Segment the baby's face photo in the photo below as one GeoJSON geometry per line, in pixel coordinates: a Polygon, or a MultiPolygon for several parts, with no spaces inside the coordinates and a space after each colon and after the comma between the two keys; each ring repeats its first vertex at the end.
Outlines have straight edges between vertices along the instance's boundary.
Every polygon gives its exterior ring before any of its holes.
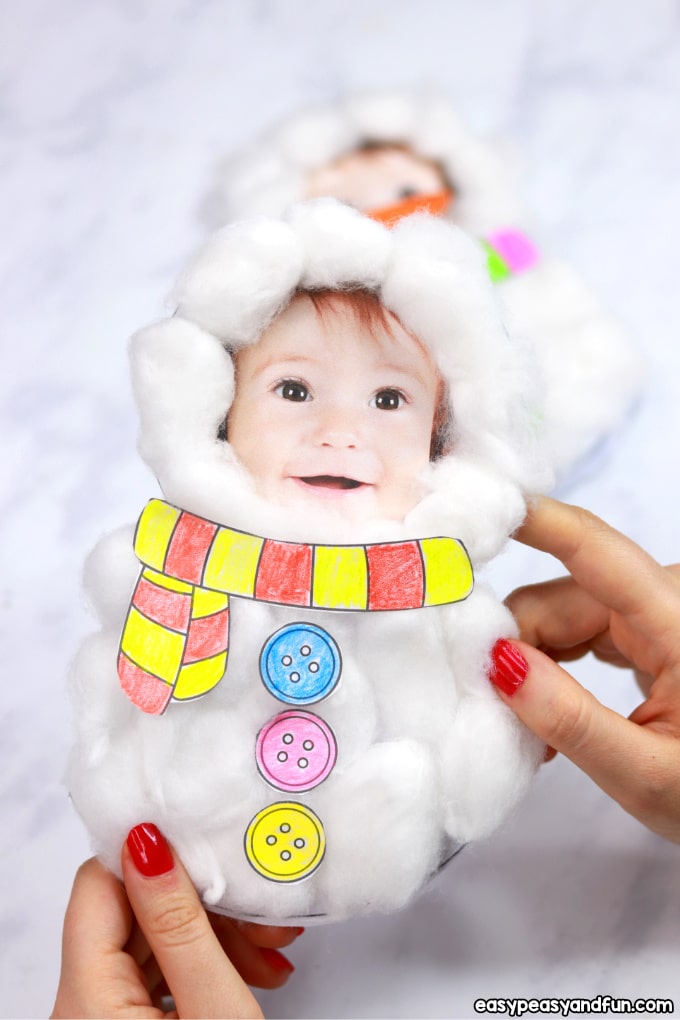
{"type": "Polygon", "coordinates": [[[448,188],[442,172],[434,163],[418,156],[404,147],[387,145],[360,149],[341,157],[336,161],[311,173],[308,178],[306,192],[307,197],[332,196],[364,212],[372,212],[416,196],[437,194],[448,188]]]}
{"type": "Polygon", "coordinates": [[[236,392],[227,420],[227,439],[262,496],[282,505],[302,504],[333,512],[352,522],[377,519],[401,520],[423,495],[420,477],[429,462],[436,411],[442,402],[443,382],[429,353],[374,299],[355,304],[353,295],[334,293],[312,299],[308,294],[298,294],[255,343],[235,354],[236,392]]]}

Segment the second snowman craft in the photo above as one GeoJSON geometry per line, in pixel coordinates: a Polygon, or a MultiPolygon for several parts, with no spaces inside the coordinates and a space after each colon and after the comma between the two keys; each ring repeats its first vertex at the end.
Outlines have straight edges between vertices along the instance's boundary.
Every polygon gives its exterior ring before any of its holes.
{"type": "Polygon", "coordinates": [[[447,100],[428,90],[358,92],[334,103],[303,110],[223,162],[216,173],[209,213],[214,226],[251,214],[280,215],[290,202],[321,195],[333,196],[387,223],[418,210],[445,217],[478,239],[487,256],[488,270],[505,305],[504,320],[511,333],[529,338],[535,349],[545,394],[543,431],[547,453],[558,478],[565,480],[597,445],[620,426],[642,386],[645,374],[642,358],[614,317],[604,310],[598,299],[568,264],[537,249],[527,225],[529,218],[521,200],[516,163],[507,145],[484,141],[470,132],[447,100]]]}
{"type": "Polygon", "coordinates": [[[209,242],[176,286],[176,314],[137,333],[131,343],[132,377],[141,421],[140,452],[159,480],[163,498],[150,499],[136,525],[105,538],[89,559],[87,581],[102,627],[83,644],[72,682],[78,735],[69,768],[69,789],[102,860],[116,872],[126,832],[141,821],[153,821],[171,840],[210,909],[269,922],[337,918],[403,906],[462,844],[490,834],[523,796],[543,749],[499,699],[487,677],[493,643],[516,632],[513,617],[475,573],[501,548],[524,517],[527,497],[548,483],[536,447],[536,405],[533,381],[520,350],[504,331],[481,249],[458,229],[432,217],[411,217],[389,229],[330,198],[294,206],[283,220],[259,219],[223,228],[209,242]]]}

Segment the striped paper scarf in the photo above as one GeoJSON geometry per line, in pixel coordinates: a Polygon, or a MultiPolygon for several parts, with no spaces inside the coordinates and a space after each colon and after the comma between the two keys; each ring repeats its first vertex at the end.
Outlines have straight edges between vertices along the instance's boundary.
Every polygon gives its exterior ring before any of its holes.
{"type": "Polygon", "coordinates": [[[364,545],[314,545],[277,541],[229,528],[181,510],[155,498],[146,505],[137,524],[133,548],[143,567],[132,597],[120,643],[117,669],[123,690],[137,707],[149,714],[162,714],[171,700],[186,701],[206,694],[221,680],[226,668],[229,631],[229,595],[286,606],[335,611],[385,611],[432,607],[462,601],[471,593],[474,583],[472,566],[463,544],[455,538],[442,537],[364,545]]]}

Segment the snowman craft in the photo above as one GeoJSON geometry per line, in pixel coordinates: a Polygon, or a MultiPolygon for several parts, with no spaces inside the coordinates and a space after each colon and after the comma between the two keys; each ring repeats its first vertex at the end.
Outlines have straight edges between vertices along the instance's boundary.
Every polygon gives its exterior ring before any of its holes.
{"type": "Polygon", "coordinates": [[[489,275],[499,288],[509,332],[528,338],[535,348],[545,392],[544,427],[547,454],[558,478],[565,478],[580,461],[623,422],[645,379],[643,360],[614,317],[602,308],[597,298],[567,263],[541,253],[528,236],[528,216],[519,195],[517,157],[507,144],[485,142],[471,134],[447,100],[429,90],[359,92],[335,103],[302,111],[242,151],[223,161],[218,169],[207,211],[214,227],[251,214],[279,215],[293,201],[321,195],[335,196],[386,223],[418,210],[442,215],[479,239],[487,255],[489,275]]]}
{"type": "Polygon", "coordinates": [[[163,498],[150,499],[136,525],[105,537],[89,558],[85,578],[103,625],[81,648],[72,673],[77,735],[68,770],[69,789],[101,859],[115,872],[127,830],[141,821],[154,821],[173,843],[206,904],[219,911],[274,923],[392,910],[404,904],[461,845],[491,833],[525,793],[543,748],[498,698],[487,676],[493,643],[516,632],[512,616],[474,572],[498,552],[525,515],[526,499],[549,482],[536,447],[534,386],[522,352],[504,331],[479,247],[458,229],[430,216],[412,216],[390,229],[329,198],[293,206],[283,220],[258,219],[228,226],[214,236],[177,284],[175,316],[137,332],[131,343],[132,376],[141,419],[140,451],[160,482],[163,498]]]}

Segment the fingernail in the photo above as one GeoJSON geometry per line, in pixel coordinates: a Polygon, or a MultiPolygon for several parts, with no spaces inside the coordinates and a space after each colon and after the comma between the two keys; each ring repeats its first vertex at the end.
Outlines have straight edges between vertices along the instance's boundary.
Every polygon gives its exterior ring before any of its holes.
{"type": "Polygon", "coordinates": [[[529,666],[526,660],[519,650],[509,641],[505,639],[498,639],[491,652],[492,664],[489,674],[490,681],[506,694],[512,696],[521,686],[529,673],[529,666]]]}
{"type": "Polygon", "coordinates": [[[296,934],[296,938],[297,937],[301,936],[305,931],[305,927],[300,927],[295,929],[296,934]]]}
{"type": "Polygon", "coordinates": [[[155,877],[173,870],[174,861],[168,845],[160,831],[153,823],[145,822],[136,826],[128,833],[127,844],[135,866],[140,873],[146,877],[155,877]]]}
{"type": "Polygon", "coordinates": [[[293,972],[295,969],[294,965],[282,954],[275,949],[265,948],[261,948],[260,952],[266,963],[274,969],[278,971],[285,971],[289,973],[293,972]]]}

